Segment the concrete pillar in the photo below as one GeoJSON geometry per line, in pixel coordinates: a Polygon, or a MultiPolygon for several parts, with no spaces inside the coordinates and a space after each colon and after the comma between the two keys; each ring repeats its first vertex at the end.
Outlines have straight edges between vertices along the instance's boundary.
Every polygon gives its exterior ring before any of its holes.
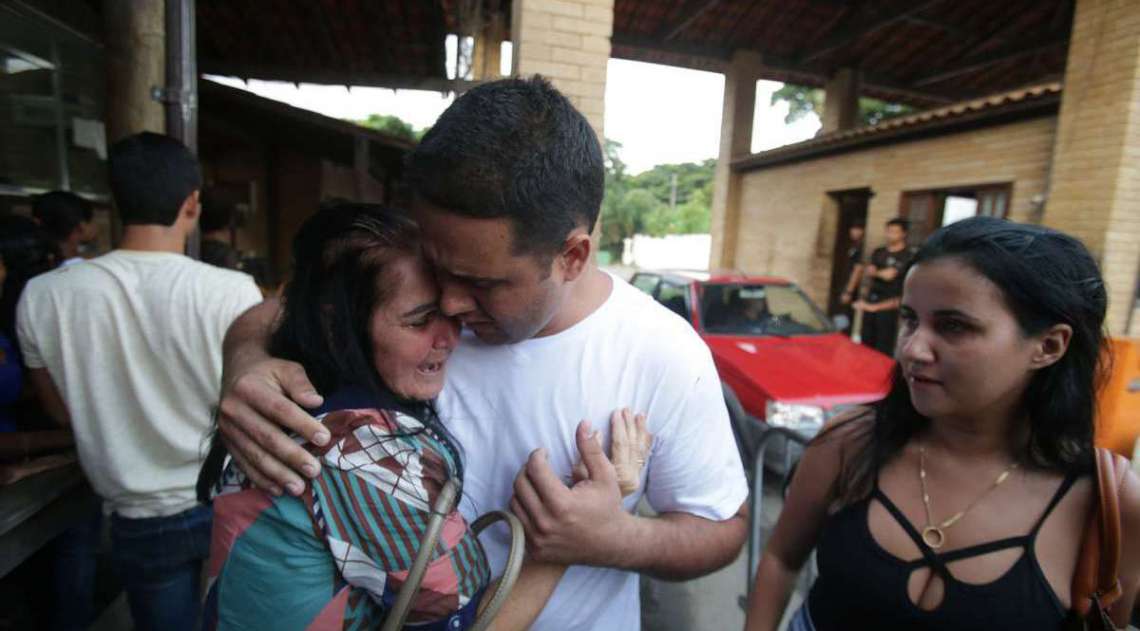
{"type": "Polygon", "coordinates": [[[1042,222],[1080,238],[1098,258],[1109,292],[1108,328],[1113,335],[1140,335],[1140,323],[1133,317],[1140,257],[1140,14],[1132,0],[1077,0],[1075,10],[1051,172],[1051,186],[1042,222]]]}
{"type": "Polygon", "coordinates": [[[756,83],[760,79],[762,61],[759,54],[751,51],[737,51],[733,56],[726,71],[722,113],[720,147],[714,177],[714,187],[711,214],[711,226],[712,242],[710,260],[710,269],[735,267],[736,262],[736,246],[739,229],[741,176],[732,171],[730,164],[733,159],[750,153],[755,107],[756,83]]]}
{"type": "Polygon", "coordinates": [[[501,47],[506,35],[504,18],[502,14],[496,14],[489,17],[480,32],[476,35],[473,62],[473,79],[478,80],[493,80],[501,77],[501,47]]]}
{"type": "Polygon", "coordinates": [[[604,96],[613,25],[613,0],[513,0],[512,7],[513,74],[521,76],[540,74],[551,80],[586,117],[597,132],[600,138],[604,137],[604,96]]]}
{"type": "Polygon", "coordinates": [[[106,45],[107,99],[107,134],[109,143],[141,131],[165,132],[163,105],[151,97],[152,87],[165,87],[165,42],[164,3],[152,0],[105,0],[102,4],[106,45]]]}
{"type": "Polygon", "coordinates": [[[861,80],[861,74],[859,70],[850,68],[845,68],[836,72],[824,87],[825,95],[821,120],[821,133],[825,133],[850,129],[858,125],[859,119],[859,96],[861,80]]]}

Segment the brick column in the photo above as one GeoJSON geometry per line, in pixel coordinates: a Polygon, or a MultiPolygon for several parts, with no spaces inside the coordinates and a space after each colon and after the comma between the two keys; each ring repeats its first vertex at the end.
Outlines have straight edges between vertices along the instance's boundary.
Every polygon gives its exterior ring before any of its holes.
{"type": "Polygon", "coordinates": [[[1077,0],[1054,150],[1051,177],[1051,188],[1042,222],[1081,238],[1099,259],[1109,292],[1108,328],[1113,335],[1140,335],[1140,322],[1131,323],[1140,264],[1140,14],[1133,0],[1077,0]]]}
{"type": "Polygon", "coordinates": [[[760,77],[761,59],[759,54],[748,51],[737,51],[730,61],[726,72],[722,111],[720,146],[714,177],[714,191],[711,210],[711,230],[712,240],[709,269],[730,268],[736,266],[736,247],[739,228],[741,176],[732,171],[730,164],[733,159],[750,153],[755,107],[756,83],[760,77]]]}
{"type": "Polygon", "coordinates": [[[834,76],[825,84],[825,96],[821,121],[821,133],[844,130],[855,127],[858,123],[860,85],[861,81],[861,74],[857,69],[845,68],[836,72],[834,76]]]}
{"type": "Polygon", "coordinates": [[[584,114],[602,139],[604,132],[604,104],[607,64],[610,55],[613,20],[613,0],[514,0],[512,10],[513,74],[522,76],[540,74],[548,78],[584,114]]]}

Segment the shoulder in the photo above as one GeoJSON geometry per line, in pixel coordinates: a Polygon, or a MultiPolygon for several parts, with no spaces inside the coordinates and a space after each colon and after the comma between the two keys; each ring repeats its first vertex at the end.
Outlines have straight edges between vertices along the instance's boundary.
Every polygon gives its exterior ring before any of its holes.
{"type": "Polygon", "coordinates": [[[614,308],[610,316],[612,321],[606,325],[614,327],[614,342],[624,347],[625,352],[635,353],[639,362],[665,361],[670,363],[690,361],[709,355],[709,350],[690,322],[619,278],[614,277],[614,308]]]}

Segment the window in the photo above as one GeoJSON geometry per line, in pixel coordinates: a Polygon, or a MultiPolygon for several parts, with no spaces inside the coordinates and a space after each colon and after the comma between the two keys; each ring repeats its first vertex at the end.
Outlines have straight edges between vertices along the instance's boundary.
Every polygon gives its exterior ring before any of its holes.
{"type": "Polygon", "coordinates": [[[825,333],[832,330],[830,324],[810,300],[794,285],[712,284],[704,286],[701,315],[705,330],[710,333],[762,336],[766,335],[783,336],[825,333]]]}
{"type": "Polygon", "coordinates": [[[636,288],[649,295],[653,295],[659,281],[659,277],[651,274],[641,274],[639,273],[634,276],[631,282],[636,288]]]}
{"type": "Polygon", "coordinates": [[[103,129],[104,81],[103,53],[97,44],[31,14],[24,14],[15,9],[0,8],[0,194],[8,190],[18,195],[61,188],[96,198],[107,196],[105,165],[105,137],[103,129]]]}
{"type": "Polygon", "coordinates": [[[939,228],[959,220],[975,216],[987,216],[1005,218],[1008,213],[1011,191],[1010,184],[950,188],[938,190],[907,192],[902,195],[899,214],[910,222],[909,244],[918,245],[939,228]]]}
{"type": "Polygon", "coordinates": [[[681,316],[687,321],[690,321],[688,302],[687,297],[688,289],[688,285],[679,285],[667,282],[663,282],[660,286],[656,298],[662,305],[681,316]]]}

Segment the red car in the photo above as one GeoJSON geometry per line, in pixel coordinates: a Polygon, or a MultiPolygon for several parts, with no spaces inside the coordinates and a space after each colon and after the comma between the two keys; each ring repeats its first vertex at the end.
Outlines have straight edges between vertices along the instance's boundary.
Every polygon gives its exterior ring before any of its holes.
{"type": "Polygon", "coordinates": [[[710,348],[720,376],[737,440],[746,463],[752,463],[764,423],[789,428],[807,437],[814,436],[827,419],[847,407],[880,399],[888,392],[893,359],[870,348],[852,342],[795,284],[786,279],[729,273],[657,272],[637,272],[629,282],[691,323],[710,348]]]}

